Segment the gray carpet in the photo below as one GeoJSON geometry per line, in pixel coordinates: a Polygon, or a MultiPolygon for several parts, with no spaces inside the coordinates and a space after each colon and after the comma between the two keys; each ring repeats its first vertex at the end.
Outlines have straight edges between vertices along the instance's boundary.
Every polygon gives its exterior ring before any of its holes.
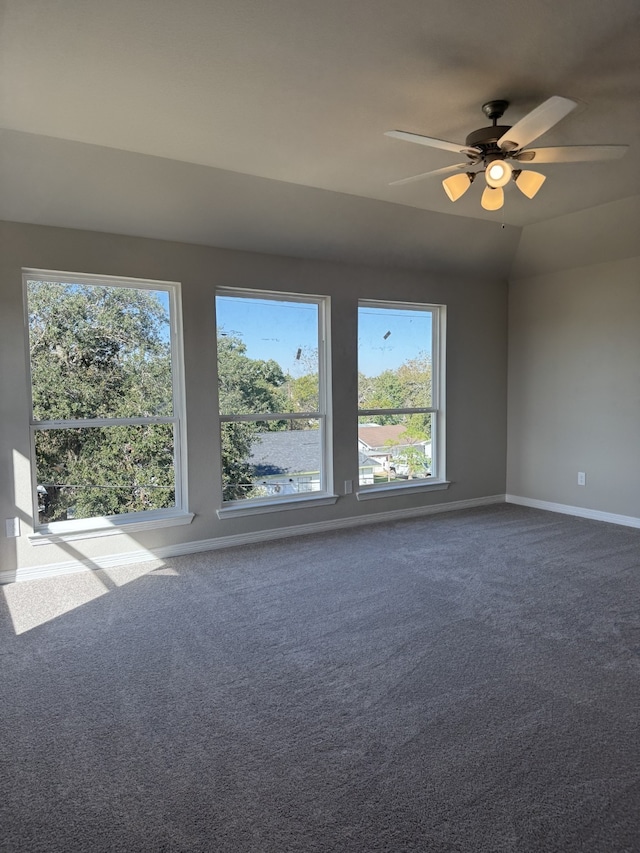
{"type": "Polygon", "coordinates": [[[127,581],[112,572],[32,582],[5,588],[2,639],[0,803],[3,853],[152,852],[270,853],[508,851],[615,853],[640,851],[640,531],[506,505],[172,559],[127,581]],[[73,607],[73,590],[102,577],[104,595],[73,607]],[[50,602],[65,600],[57,615],[50,602]],[[19,624],[34,624],[16,635],[19,624]]]}

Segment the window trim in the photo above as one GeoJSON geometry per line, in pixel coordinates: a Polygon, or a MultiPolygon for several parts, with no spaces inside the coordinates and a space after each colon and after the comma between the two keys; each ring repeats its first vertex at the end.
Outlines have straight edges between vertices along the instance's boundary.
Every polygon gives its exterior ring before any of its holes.
{"type": "Polygon", "coordinates": [[[74,522],[66,521],[52,522],[27,536],[33,546],[87,539],[92,539],[121,534],[128,534],[149,530],[190,524],[195,516],[192,512],[170,508],[163,510],[151,510],[112,516],[93,517],[89,519],[80,519],[74,522]],[[74,527],[68,527],[72,522],[74,527]]]}
{"type": "MultiPolygon", "coordinates": [[[[446,372],[446,305],[442,304],[407,302],[391,300],[376,300],[362,299],[357,302],[358,315],[361,308],[381,308],[413,310],[432,313],[431,352],[432,371],[431,380],[431,406],[375,409],[358,408],[357,415],[358,423],[360,417],[395,414],[431,414],[432,469],[436,474],[428,479],[366,485],[359,485],[355,495],[358,501],[387,497],[392,495],[448,489],[450,482],[446,477],[446,427],[445,394],[446,372]]],[[[359,353],[357,369],[359,373],[359,353]]]]}
{"type": "Polygon", "coordinates": [[[22,268],[26,358],[28,386],[33,533],[28,537],[32,545],[132,532],[169,525],[190,523],[194,516],[188,509],[185,380],[181,288],[181,282],[50,270],[34,268],[22,268]],[[29,321],[28,282],[36,279],[59,283],[167,292],[169,301],[169,319],[173,413],[169,416],[118,418],[85,418],[43,421],[36,420],[33,415],[33,391],[29,321]],[[174,431],[174,474],[175,506],[164,509],[146,510],[109,516],[93,516],[87,519],[73,519],[56,521],[43,524],[39,523],[37,487],[37,463],[35,453],[35,434],[40,430],[70,428],[75,429],[148,424],[172,423],[174,431]]]}
{"type": "MultiPolygon", "coordinates": [[[[216,288],[214,296],[215,325],[217,331],[218,324],[216,300],[218,296],[267,300],[275,302],[295,302],[317,305],[318,391],[318,410],[313,412],[277,412],[238,414],[221,414],[217,380],[215,384],[215,404],[217,413],[217,431],[218,455],[221,460],[221,427],[223,423],[249,422],[271,420],[281,420],[318,419],[321,438],[320,463],[320,490],[302,495],[285,495],[275,498],[264,498],[224,501],[222,476],[218,485],[218,507],[215,512],[220,520],[251,515],[335,503],[339,498],[333,491],[332,440],[331,358],[330,329],[331,299],[329,295],[294,293],[285,291],[238,288],[221,286],[216,288]]],[[[216,340],[216,381],[218,376],[217,344],[216,340]]]]}

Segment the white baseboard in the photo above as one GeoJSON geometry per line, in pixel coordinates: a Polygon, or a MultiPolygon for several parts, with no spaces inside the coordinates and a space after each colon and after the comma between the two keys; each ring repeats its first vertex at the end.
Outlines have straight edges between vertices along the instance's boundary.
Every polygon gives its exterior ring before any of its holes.
{"type": "Polygon", "coordinates": [[[501,503],[505,503],[505,494],[484,497],[370,514],[340,519],[225,536],[161,547],[153,550],[140,550],[124,553],[47,564],[31,567],[18,568],[17,572],[0,571],[0,584],[31,580],[65,574],[84,572],[154,561],[190,554],[322,532],[340,529],[394,521],[501,503]]]}
{"type": "Polygon", "coordinates": [[[85,572],[159,560],[158,556],[150,551],[141,549],[136,551],[83,559],[78,559],[35,566],[18,568],[16,572],[8,571],[0,571],[0,585],[20,581],[32,580],[61,575],[85,572]]]}
{"type": "Polygon", "coordinates": [[[168,557],[262,542],[347,528],[399,520],[505,502],[505,494],[445,503],[406,509],[375,513],[360,516],[320,522],[227,536],[158,549],[157,556],[168,557]]]}
{"type": "Polygon", "coordinates": [[[508,494],[504,497],[506,502],[515,504],[588,519],[601,521],[634,528],[640,528],[640,519],[632,516],[627,516],[579,507],[538,500],[508,494]]]}

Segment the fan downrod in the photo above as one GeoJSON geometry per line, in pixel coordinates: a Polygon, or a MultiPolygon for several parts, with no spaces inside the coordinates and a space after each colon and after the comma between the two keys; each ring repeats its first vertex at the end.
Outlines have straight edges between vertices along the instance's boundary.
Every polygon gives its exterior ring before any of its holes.
{"type": "Polygon", "coordinates": [[[505,100],[492,100],[482,105],[482,111],[488,118],[496,124],[498,120],[502,117],[509,105],[509,102],[505,100]]]}

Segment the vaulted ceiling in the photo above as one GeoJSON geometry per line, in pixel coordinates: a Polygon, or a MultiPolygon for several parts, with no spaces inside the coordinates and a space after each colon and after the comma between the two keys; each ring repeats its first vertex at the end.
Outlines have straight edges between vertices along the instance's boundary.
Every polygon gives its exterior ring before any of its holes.
{"type": "Polygon", "coordinates": [[[470,0],[173,0],[6,0],[1,6],[0,217],[257,250],[416,266],[481,266],[488,272],[504,272],[513,255],[521,227],[640,193],[640,9],[636,0],[489,0],[480,5],[470,0]],[[580,106],[540,139],[539,145],[629,144],[625,158],[605,163],[553,164],[538,167],[548,179],[533,201],[508,186],[503,210],[493,213],[482,210],[478,185],[452,205],[437,177],[402,186],[389,186],[390,181],[456,163],[456,155],[388,138],[383,131],[398,128],[463,143],[468,133],[488,123],[480,108],[488,99],[505,98],[511,104],[501,124],[512,124],[552,94],[575,99],[580,106]]]}

